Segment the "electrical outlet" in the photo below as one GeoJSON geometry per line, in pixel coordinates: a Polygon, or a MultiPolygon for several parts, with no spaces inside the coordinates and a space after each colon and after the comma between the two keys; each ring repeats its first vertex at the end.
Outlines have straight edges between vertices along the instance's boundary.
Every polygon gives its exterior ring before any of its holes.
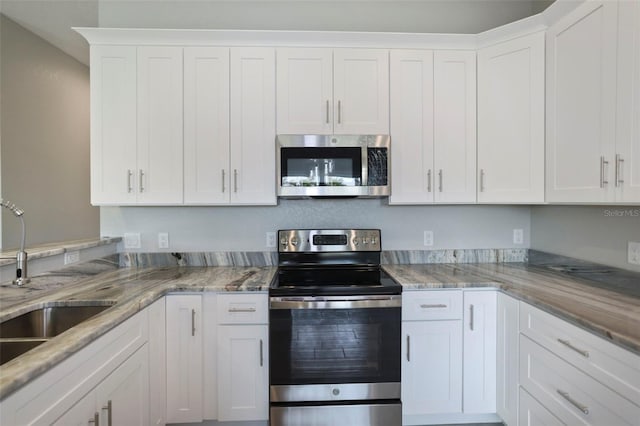
{"type": "Polygon", "coordinates": [[[73,251],[69,252],[65,252],[64,255],[64,263],[65,265],[74,263],[79,262],[80,258],[80,252],[78,251],[73,251]]]}
{"type": "Polygon", "coordinates": [[[513,229],[513,243],[516,244],[523,244],[524,242],[524,236],[523,229],[513,229]]]}
{"type": "Polygon", "coordinates": [[[267,247],[271,248],[276,247],[276,233],[274,232],[266,232],[266,247],[267,247]]]}
{"type": "Polygon", "coordinates": [[[429,247],[433,246],[434,242],[434,238],[433,231],[429,230],[425,230],[424,232],[423,241],[424,246],[428,246],[429,247]]]}
{"type": "Polygon", "coordinates": [[[630,241],[629,243],[628,241],[628,263],[640,265],[640,242],[634,242],[630,241]]]}
{"type": "Polygon", "coordinates": [[[169,234],[165,232],[163,233],[158,233],[158,248],[169,248],[169,234]]]}
{"type": "Polygon", "coordinates": [[[124,246],[126,249],[130,249],[141,248],[141,242],[140,233],[124,233],[124,246]]]}

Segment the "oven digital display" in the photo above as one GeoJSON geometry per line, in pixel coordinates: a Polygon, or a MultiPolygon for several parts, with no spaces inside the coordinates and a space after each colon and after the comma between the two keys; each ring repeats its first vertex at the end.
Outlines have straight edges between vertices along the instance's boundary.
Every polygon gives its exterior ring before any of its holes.
{"type": "Polygon", "coordinates": [[[333,235],[313,235],[313,245],[325,245],[323,246],[330,245],[347,245],[348,240],[346,234],[341,234],[337,235],[335,234],[333,235]]]}

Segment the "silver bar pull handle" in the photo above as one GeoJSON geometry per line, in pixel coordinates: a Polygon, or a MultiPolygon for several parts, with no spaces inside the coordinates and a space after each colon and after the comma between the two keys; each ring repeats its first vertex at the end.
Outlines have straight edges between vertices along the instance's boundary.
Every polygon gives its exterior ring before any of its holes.
{"type": "Polygon", "coordinates": [[[128,193],[131,193],[133,191],[132,182],[133,171],[130,169],[128,169],[127,172],[127,189],[128,193]]]}
{"type": "Polygon", "coordinates": [[[430,168],[427,173],[427,191],[430,193],[432,190],[432,172],[430,168]]]}
{"type": "Polygon", "coordinates": [[[410,362],[410,335],[407,335],[406,337],[407,351],[406,356],[407,362],[410,362]]]}
{"type": "Polygon", "coordinates": [[[441,169],[440,168],[438,173],[439,177],[439,192],[442,192],[443,190],[443,170],[441,169]]]}
{"type": "Polygon", "coordinates": [[[192,313],[191,317],[192,321],[192,325],[191,330],[192,336],[195,336],[196,327],[195,326],[195,319],[196,313],[195,309],[192,309],[192,313]]]}
{"type": "Polygon", "coordinates": [[[484,179],[485,173],[484,169],[481,169],[480,172],[480,192],[484,192],[484,179]]]}
{"type": "Polygon", "coordinates": [[[237,169],[234,169],[234,193],[237,193],[237,180],[238,174],[237,169]]]}
{"type": "Polygon", "coordinates": [[[571,404],[578,409],[587,416],[589,414],[589,410],[587,406],[579,402],[572,398],[568,392],[563,391],[559,389],[557,389],[557,393],[560,395],[571,404]]]}
{"type": "Polygon", "coordinates": [[[566,346],[572,350],[578,353],[584,357],[587,358],[589,357],[589,352],[585,350],[581,349],[578,348],[572,345],[570,341],[558,338],[557,341],[562,344],[566,346]]]}
{"type": "Polygon", "coordinates": [[[617,187],[621,186],[624,182],[624,181],[621,177],[622,170],[622,166],[624,162],[620,154],[616,154],[615,169],[615,186],[617,187]]]}
{"type": "Polygon", "coordinates": [[[256,312],[256,308],[252,307],[248,308],[230,308],[229,307],[228,312],[233,313],[251,313],[256,312]]]}
{"type": "Polygon", "coordinates": [[[144,182],[143,184],[144,178],[144,172],[141,168],[139,171],[139,190],[140,192],[144,192],[144,182]]]}
{"type": "Polygon", "coordinates": [[[471,331],[474,331],[474,306],[472,303],[469,308],[470,316],[469,326],[471,331]]]}
{"type": "Polygon", "coordinates": [[[329,100],[326,100],[326,123],[328,124],[330,121],[330,114],[329,116],[330,110],[330,104],[329,100]]]}
{"type": "Polygon", "coordinates": [[[89,425],[92,425],[99,426],[99,421],[100,417],[98,412],[95,412],[94,415],[93,419],[89,419],[88,422],[89,425]]]}
{"type": "Polygon", "coordinates": [[[107,405],[102,407],[102,410],[106,410],[107,412],[107,426],[112,426],[112,411],[113,407],[112,404],[112,400],[108,400],[107,405]]]}
{"type": "Polygon", "coordinates": [[[341,102],[342,101],[338,100],[338,124],[341,124],[341,102]]]}
{"type": "Polygon", "coordinates": [[[221,170],[222,180],[222,193],[224,193],[226,188],[225,187],[225,170],[223,169],[221,170]]]}
{"type": "Polygon", "coordinates": [[[260,355],[260,367],[263,367],[264,363],[263,350],[263,341],[261,338],[259,343],[260,355]]]}
{"type": "Polygon", "coordinates": [[[447,308],[447,305],[445,304],[421,304],[420,307],[424,309],[441,308],[447,308]]]}
{"type": "Polygon", "coordinates": [[[608,161],[606,161],[604,156],[600,156],[600,187],[603,188],[609,183],[606,179],[606,166],[608,166],[608,161]]]}

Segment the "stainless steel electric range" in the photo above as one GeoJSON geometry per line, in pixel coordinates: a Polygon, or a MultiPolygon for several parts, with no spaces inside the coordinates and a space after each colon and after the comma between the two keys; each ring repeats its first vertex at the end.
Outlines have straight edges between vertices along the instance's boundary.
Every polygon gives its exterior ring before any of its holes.
{"type": "Polygon", "coordinates": [[[279,230],[278,235],[278,273],[270,289],[270,422],[271,426],[290,425],[320,426],[339,425],[362,426],[392,426],[401,424],[400,378],[401,358],[401,286],[392,280],[380,267],[381,240],[380,229],[322,229],[318,230],[279,230]]]}

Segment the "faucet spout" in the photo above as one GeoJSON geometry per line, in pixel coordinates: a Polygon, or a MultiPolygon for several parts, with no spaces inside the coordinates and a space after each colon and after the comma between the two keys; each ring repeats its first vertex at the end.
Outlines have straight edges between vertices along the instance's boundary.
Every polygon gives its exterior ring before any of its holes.
{"type": "Polygon", "coordinates": [[[22,226],[22,231],[20,251],[16,252],[16,278],[12,283],[18,286],[21,286],[26,283],[30,282],[27,271],[27,254],[25,250],[26,232],[26,228],[24,218],[24,210],[20,209],[14,204],[7,200],[0,199],[0,205],[10,210],[16,217],[20,218],[22,226]]]}

